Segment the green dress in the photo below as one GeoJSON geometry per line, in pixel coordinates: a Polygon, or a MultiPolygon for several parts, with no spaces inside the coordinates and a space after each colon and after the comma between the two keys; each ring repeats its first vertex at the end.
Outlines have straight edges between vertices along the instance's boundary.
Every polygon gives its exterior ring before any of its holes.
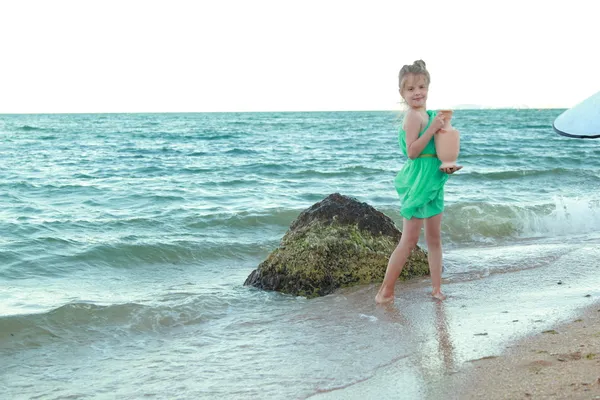
{"type": "MultiPolygon", "coordinates": [[[[448,178],[447,174],[438,170],[442,162],[435,156],[431,156],[436,154],[433,136],[417,159],[408,159],[396,176],[394,183],[401,201],[401,208],[400,213],[405,219],[418,218],[429,218],[442,212],[444,208],[444,186],[448,178]]],[[[407,156],[406,141],[406,133],[401,126],[399,134],[400,147],[404,155],[407,156]]],[[[419,133],[419,137],[427,130],[436,115],[436,111],[427,111],[429,121],[426,127],[419,133]]]]}

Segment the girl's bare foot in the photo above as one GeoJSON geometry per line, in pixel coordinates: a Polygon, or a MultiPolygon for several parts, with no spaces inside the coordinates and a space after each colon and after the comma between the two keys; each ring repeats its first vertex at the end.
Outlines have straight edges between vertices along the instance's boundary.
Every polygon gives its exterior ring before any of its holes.
{"type": "Polygon", "coordinates": [[[375,298],[376,303],[379,304],[384,304],[389,303],[394,301],[394,295],[384,296],[384,295],[380,289],[375,298]]]}
{"type": "Polygon", "coordinates": [[[440,291],[442,290],[435,290],[437,291],[433,291],[431,294],[433,297],[439,300],[445,300],[446,298],[446,296],[440,291]]]}

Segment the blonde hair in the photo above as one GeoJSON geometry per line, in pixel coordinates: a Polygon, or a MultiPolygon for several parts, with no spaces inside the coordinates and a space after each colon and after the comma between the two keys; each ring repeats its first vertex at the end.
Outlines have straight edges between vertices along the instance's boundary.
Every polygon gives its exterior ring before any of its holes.
{"type": "Polygon", "coordinates": [[[423,75],[425,78],[427,86],[430,84],[430,75],[426,68],[426,63],[422,60],[415,60],[412,65],[404,65],[401,69],[399,73],[399,88],[401,92],[404,86],[405,80],[408,75],[423,75]]]}

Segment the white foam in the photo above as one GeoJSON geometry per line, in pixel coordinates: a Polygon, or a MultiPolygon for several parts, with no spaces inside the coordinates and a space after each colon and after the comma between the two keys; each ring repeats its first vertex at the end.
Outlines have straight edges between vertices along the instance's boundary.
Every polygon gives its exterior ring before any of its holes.
{"type": "Polygon", "coordinates": [[[376,316],[361,314],[359,314],[359,317],[362,319],[367,319],[372,322],[374,322],[378,321],[378,318],[376,316]]]}
{"type": "Polygon", "coordinates": [[[548,215],[541,216],[532,212],[520,212],[520,236],[525,237],[552,236],[558,236],[587,234],[596,232],[600,232],[600,201],[596,198],[578,198],[554,197],[554,210],[548,215]]]}

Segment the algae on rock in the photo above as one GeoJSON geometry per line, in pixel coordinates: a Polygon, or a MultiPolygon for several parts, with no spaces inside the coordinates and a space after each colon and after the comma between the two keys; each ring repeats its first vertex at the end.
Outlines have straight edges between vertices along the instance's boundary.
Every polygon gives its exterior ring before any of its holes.
{"type": "MultiPolygon", "coordinates": [[[[301,213],[284,236],[279,247],[272,252],[248,277],[244,284],[267,290],[273,290],[311,298],[328,294],[341,287],[378,282],[383,280],[389,257],[400,239],[401,233],[389,218],[366,203],[361,203],[349,197],[334,193],[301,213]]],[[[411,254],[401,274],[401,279],[427,275],[429,272],[426,253],[417,247],[411,254]]]]}

